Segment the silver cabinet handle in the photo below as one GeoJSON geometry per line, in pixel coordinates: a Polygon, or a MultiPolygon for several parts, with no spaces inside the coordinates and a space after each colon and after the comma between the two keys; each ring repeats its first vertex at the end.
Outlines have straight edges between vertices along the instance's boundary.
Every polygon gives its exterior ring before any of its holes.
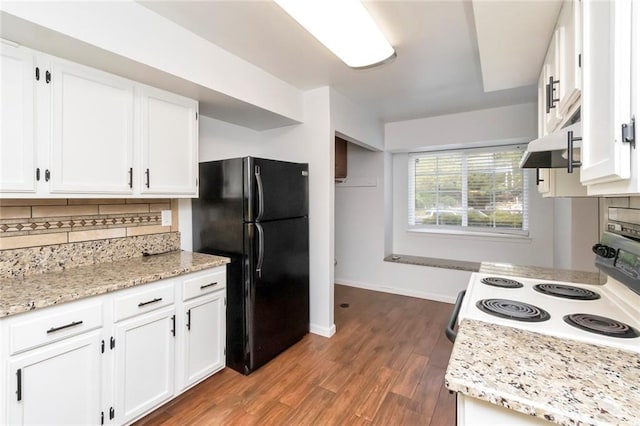
{"type": "Polygon", "coordinates": [[[155,298],[149,301],[144,302],[140,302],[138,305],[138,307],[140,307],[154,303],[164,300],[161,298],[155,298]]]}
{"type": "Polygon", "coordinates": [[[201,285],[200,288],[201,290],[211,287],[215,286],[219,283],[218,282],[214,282],[209,284],[203,285],[201,285]]]}
{"type": "Polygon", "coordinates": [[[83,324],[83,321],[75,321],[68,324],[61,326],[57,327],[53,327],[48,330],[47,329],[47,334],[55,332],[72,327],[83,324]]]}
{"type": "Polygon", "coordinates": [[[262,277],[262,269],[264,258],[264,232],[262,226],[258,223],[256,223],[256,227],[258,230],[258,241],[259,245],[258,260],[256,268],[256,272],[258,273],[258,277],[262,277]]]}
{"type": "Polygon", "coordinates": [[[568,131],[567,134],[567,173],[573,173],[574,167],[579,167],[583,164],[579,161],[574,161],[573,156],[573,145],[574,141],[581,141],[582,137],[573,137],[573,131],[568,131]]]}

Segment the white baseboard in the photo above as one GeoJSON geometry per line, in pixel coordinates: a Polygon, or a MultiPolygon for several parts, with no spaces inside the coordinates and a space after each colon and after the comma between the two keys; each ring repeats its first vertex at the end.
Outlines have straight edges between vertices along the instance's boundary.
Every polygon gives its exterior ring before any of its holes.
{"type": "Polygon", "coordinates": [[[387,287],[360,282],[338,279],[334,279],[335,284],[336,284],[359,288],[376,291],[399,295],[419,298],[446,303],[454,304],[456,300],[456,296],[451,296],[447,295],[424,292],[393,287],[387,287]]]}
{"type": "Polygon", "coordinates": [[[331,327],[325,327],[315,324],[311,323],[310,326],[310,332],[324,337],[330,337],[334,335],[336,331],[336,327],[334,323],[331,327]]]}

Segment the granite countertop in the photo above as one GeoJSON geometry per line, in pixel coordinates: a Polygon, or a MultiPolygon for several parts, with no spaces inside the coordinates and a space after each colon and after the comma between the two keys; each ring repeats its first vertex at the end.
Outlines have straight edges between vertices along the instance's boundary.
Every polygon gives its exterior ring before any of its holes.
{"type": "Polygon", "coordinates": [[[605,284],[606,277],[597,272],[592,272],[565,270],[531,266],[517,265],[509,263],[479,262],[462,261],[449,259],[425,257],[400,254],[392,254],[385,257],[384,261],[388,262],[457,270],[471,272],[476,272],[515,277],[531,278],[580,283],[589,284],[605,284]]]}
{"type": "Polygon", "coordinates": [[[506,263],[502,263],[482,262],[478,272],[489,274],[503,275],[515,277],[532,278],[543,280],[544,279],[556,281],[560,281],[589,284],[604,284],[606,280],[606,276],[597,272],[592,272],[554,269],[541,267],[517,265],[506,263]]]}
{"type": "Polygon", "coordinates": [[[534,415],[564,425],[638,425],[640,409],[640,354],[602,346],[598,346],[474,320],[463,320],[460,325],[444,380],[448,389],[529,415],[534,415]]]}
{"type": "Polygon", "coordinates": [[[101,263],[73,268],[62,271],[27,276],[22,278],[0,278],[0,318],[79,299],[102,294],[188,273],[224,265],[229,262],[229,258],[182,251],[175,251],[157,255],[137,257],[121,261],[101,263]]]}

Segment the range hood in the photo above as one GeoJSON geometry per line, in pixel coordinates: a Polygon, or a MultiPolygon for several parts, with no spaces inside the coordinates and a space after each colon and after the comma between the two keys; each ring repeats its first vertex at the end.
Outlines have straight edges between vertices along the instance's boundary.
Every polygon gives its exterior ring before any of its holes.
{"type": "Polygon", "coordinates": [[[577,122],[561,129],[553,133],[534,140],[529,143],[520,162],[520,168],[567,168],[569,156],[568,150],[571,143],[573,149],[572,158],[574,164],[579,161],[580,155],[582,129],[581,122],[577,122]],[[569,132],[573,132],[573,140],[569,142],[569,132]]]}

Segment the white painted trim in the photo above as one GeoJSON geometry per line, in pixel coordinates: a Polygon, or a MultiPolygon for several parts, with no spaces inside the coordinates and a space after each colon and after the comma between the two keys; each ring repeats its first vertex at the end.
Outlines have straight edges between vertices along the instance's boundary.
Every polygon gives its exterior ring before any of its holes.
{"type": "Polygon", "coordinates": [[[181,249],[187,251],[193,251],[192,232],[192,219],[191,198],[179,199],[178,204],[178,220],[181,244],[181,249]]]}
{"type": "Polygon", "coordinates": [[[331,327],[326,327],[311,323],[310,326],[310,332],[324,337],[331,337],[335,334],[336,330],[336,327],[334,323],[331,327]]]}
{"type": "Polygon", "coordinates": [[[358,288],[405,296],[413,297],[447,303],[454,304],[456,299],[455,297],[439,294],[410,290],[402,289],[394,287],[388,287],[347,280],[334,279],[335,284],[343,285],[358,288]]]}

